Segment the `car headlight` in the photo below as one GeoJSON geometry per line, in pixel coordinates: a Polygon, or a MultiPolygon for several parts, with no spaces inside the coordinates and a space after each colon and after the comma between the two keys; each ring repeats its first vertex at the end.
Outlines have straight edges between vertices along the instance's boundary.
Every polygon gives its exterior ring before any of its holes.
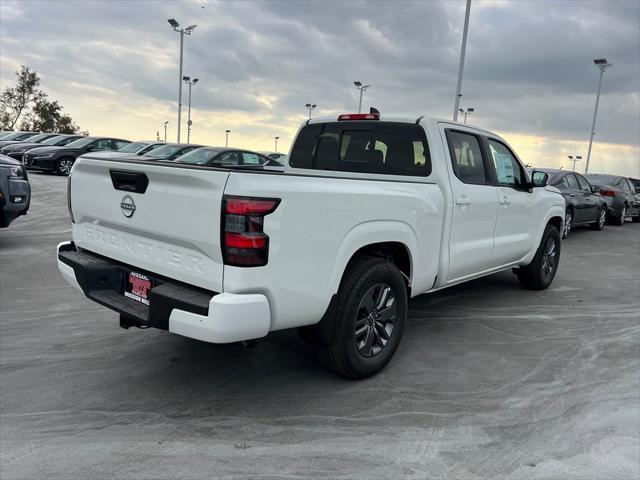
{"type": "Polygon", "coordinates": [[[8,166],[4,165],[2,166],[5,170],[9,170],[9,176],[12,177],[17,177],[21,178],[24,177],[24,171],[22,166],[8,166]]]}

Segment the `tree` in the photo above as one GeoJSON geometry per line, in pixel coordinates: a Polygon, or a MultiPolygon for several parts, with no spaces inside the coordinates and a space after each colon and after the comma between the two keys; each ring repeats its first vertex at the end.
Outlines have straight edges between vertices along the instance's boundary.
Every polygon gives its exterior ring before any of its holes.
{"type": "Polygon", "coordinates": [[[7,87],[0,96],[0,129],[5,130],[13,130],[18,121],[22,117],[21,129],[25,130],[58,133],[77,133],[80,129],[68,114],[63,114],[63,107],[55,100],[50,100],[45,92],[39,89],[40,81],[39,75],[26,66],[22,65],[20,71],[16,72],[17,82],[14,87],[7,87]]]}
{"type": "Polygon", "coordinates": [[[32,131],[55,132],[59,133],[72,134],[78,133],[79,127],[75,124],[70,116],[62,113],[62,106],[56,101],[51,101],[45,95],[37,100],[31,110],[24,118],[21,125],[21,129],[32,131]]]}
{"type": "Polygon", "coordinates": [[[41,98],[45,95],[38,87],[40,83],[40,78],[36,72],[32,71],[29,67],[22,65],[20,71],[16,72],[17,82],[15,87],[7,87],[0,96],[0,119],[2,129],[12,130],[23,112],[28,108],[30,104],[41,98]]]}

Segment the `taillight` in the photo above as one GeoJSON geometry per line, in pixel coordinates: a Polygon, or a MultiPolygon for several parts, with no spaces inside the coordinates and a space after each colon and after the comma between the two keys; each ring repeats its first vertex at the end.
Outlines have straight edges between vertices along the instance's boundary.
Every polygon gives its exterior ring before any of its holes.
{"type": "Polygon", "coordinates": [[[263,231],[264,217],[274,211],[280,203],[280,199],[229,196],[225,195],[223,199],[222,210],[222,252],[225,265],[244,267],[265,266],[268,260],[269,238],[263,231]]]}
{"type": "Polygon", "coordinates": [[[72,223],[76,223],[75,222],[72,211],[71,196],[71,180],[72,176],[70,173],[68,177],[67,188],[67,202],[68,210],[72,223]]]}
{"type": "Polygon", "coordinates": [[[339,115],[338,120],[339,121],[362,120],[380,120],[380,113],[370,113],[366,114],[360,113],[358,114],[345,114],[339,115]]]}
{"type": "Polygon", "coordinates": [[[614,190],[606,189],[600,189],[599,193],[603,196],[606,196],[615,197],[616,192],[614,190]]]}

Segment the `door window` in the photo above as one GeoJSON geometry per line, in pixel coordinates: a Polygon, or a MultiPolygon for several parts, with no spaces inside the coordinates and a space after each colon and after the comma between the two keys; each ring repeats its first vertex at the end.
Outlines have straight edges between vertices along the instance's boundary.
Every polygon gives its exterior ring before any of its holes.
{"type": "Polygon", "coordinates": [[[475,135],[450,130],[446,132],[453,168],[455,174],[463,183],[480,184],[487,184],[487,176],[479,141],[475,135]]]}
{"type": "Polygon", "coordinates": [[[587,193],[591,193],[591,187],[589,183],[585,178],[578,174],[575,174],[576,177],[580,187],[580,190],[587,193]]]}
{"type": "Polygon", "coordinates": [[[130,142],[119,140],[114,140],[115,145],[115,149],[118,150],[125,146],[129,144],[130,142]]]}
{"type": "Polygon", "coordinates": [[[112,149],[112,141],[109,139],[100,139],[93,143],[91,146],[92,149],[112,149]]]}
{"type": "Polygon", "coordinates": [[[505,145],[494,140],[488,139],[489,148],[497,178],[498,184],[518,188],[524,187],[526,183],[526,176],[522,167],[519,162],[505,145]]]}
{"type": "Polygon", "coordinates": [[[578,183],[574,174],[570,174],[566,175],[563,181],[567,186],[569,189],[574,190],[580,190],[579,184],[578,183]]]}
{"type": "Polygon", "coordinates": [[[262,163],[260,157],[257,153],[249,152],[242,152],[242,160],[243,158],[242,164],[245,165],[259,165],[262,163]]]}
{"type": "Polygon", "coordinates": [[[212,163],[215,165],[228,166],[233,166],[241,164],[240,157],[238,152],[224,152],[220,156],[216,157],[212,163]]]}

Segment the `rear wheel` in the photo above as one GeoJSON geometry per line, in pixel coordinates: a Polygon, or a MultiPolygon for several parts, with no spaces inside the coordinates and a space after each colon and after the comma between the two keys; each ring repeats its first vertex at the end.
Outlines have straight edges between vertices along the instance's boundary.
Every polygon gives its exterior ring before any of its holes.
{"type": "Polygon", "coordinates": [[[565,214],[565,220],[563,225],[562,238],[562,239],[566,239],[568,236],[571,230],[573,222],[573,210],[568,208],[565,214]]]}
{"type": "Polygon", "coordinates": [[[322,363],[330,369],[348,378],[359,379],[368,377],[378,372],[390,361],[402,338],[407,311],[407,291],[403,276],[396,266],[386,260],[370,257],[359,262],[346,272],[338,293],[337,306],[334,322],[334,335],[328,346],[318,348],[317,353],[322,363]]]}
{"type": "Polygon", "coordinates": [[[594,230],[598,230],[599,231],[603,230],[606,220],[606,207],[601,207],[598,214],[598,219],[593,223],[589,226],[594,230]]]}
{"type": "Polygon", "coordinates": [[[516,270],[516,274],[522,286],[529,289],[540,290],[546,289],[552,282],[555,276],[559,262],[560,257],[561,243],[560,233],[554,225],[548,224],[545,229],[541,242],[531,263],[516,270]]]}
{"type": "Polygon", "coordinates": [[[57,162],[56,171],[57,174],[67,176],[70,174],[74,162],[75,161],[71,158],[66,157],[61,159],[57,162]]]}
{"type": "Polygon", "coordinates": [[[635,223],[640,223],[640,213],[636,216],[632,217],[632,222],[635,223]]]}
{"type": "Polygon", "coordinates": [[[624,225],[627,212],[627,207],[625,206],[627,205],[623,206],[619,217],[616,217],[614,223],[615,225],[620,226],[624,225]]]}

